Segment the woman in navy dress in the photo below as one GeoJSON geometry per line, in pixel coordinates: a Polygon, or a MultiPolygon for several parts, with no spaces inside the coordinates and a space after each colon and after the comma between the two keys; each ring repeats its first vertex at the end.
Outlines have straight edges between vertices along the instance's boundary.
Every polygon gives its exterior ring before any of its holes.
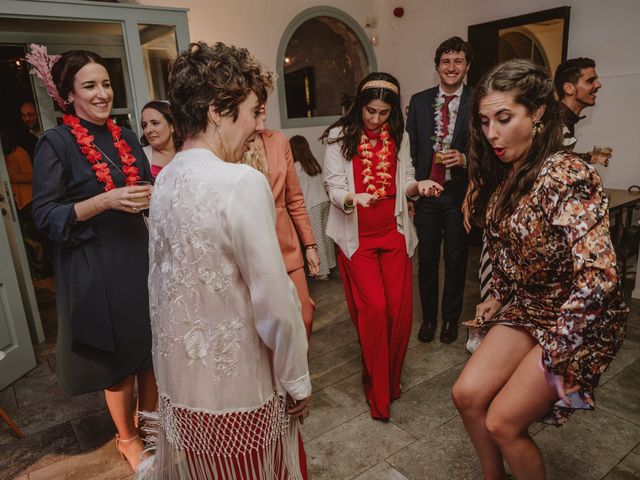
{"type": "Polygon", "coordinates": [[[77,50],[64,53],[50,70],[65,112],[62,125],[46,132],[37,146],[34,164],[33,213],[36,224],[55,244],[54,262],[58,321],[57,354],[57,371],[60,384],[67,393],[76,394],[104,390],[106,402],[118,432],[117,447],[133,468],[139,463],[143,447],[134,422],[133,394],[136,378],[138,382],[138,405],[140,409],[155,410],[157,390],[151,362],[151,337],[147,286],[148,264],[148,234],[141,210],[149,202],[151,185],[135,186],[138,181],[152,181],[148,163],[134,133],[116,125],[109,119],[113,98],[109,76],[103,60],[93,52],[77,50]]]}

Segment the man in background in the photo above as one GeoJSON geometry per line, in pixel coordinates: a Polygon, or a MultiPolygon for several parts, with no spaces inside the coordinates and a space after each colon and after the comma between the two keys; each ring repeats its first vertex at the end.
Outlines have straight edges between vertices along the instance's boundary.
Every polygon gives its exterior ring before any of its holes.
{"type": "MultiPolygon", "coordinates": [[[[602,86],[597,74],[594,60],[584,57],[580,57],[566,60],[558,66],[554,79],[555,86],[560,102],[560,113],[563,126],[564,148],[573,151],[577,142],[575,134],[575,125],[584,117],[580,115],[585,108],[595,106],[597,93],[602,86]]],[[[611,155],[611,148],[605,148],[584,153],[576,153],[588,163],[606,165],[611,155]]]]}

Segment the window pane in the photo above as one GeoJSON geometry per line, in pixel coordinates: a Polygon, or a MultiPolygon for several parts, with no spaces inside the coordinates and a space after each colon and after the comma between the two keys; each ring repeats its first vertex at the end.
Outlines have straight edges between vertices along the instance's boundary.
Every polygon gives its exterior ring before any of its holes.
{"type": "Polygon", "coordinates": [[[146,24],[140,24],[138,25],[145,67],[149,98],[152,100],[162,100],[167,99],[169,67],[171,62],[176,58],[178,53],[175,26],[152,25],[146,24]]]}
{"type": "Polygon", "coordinates": [[[288,118],[294,118],[341,115],[349,98],[353,96],[358,83],[370,71],[367,57],[363,46],[353,30],[342,21],[328,16],[318,16],[306,21],[297,28],[288,43],[283,60],[284,79],[288,118]]]}

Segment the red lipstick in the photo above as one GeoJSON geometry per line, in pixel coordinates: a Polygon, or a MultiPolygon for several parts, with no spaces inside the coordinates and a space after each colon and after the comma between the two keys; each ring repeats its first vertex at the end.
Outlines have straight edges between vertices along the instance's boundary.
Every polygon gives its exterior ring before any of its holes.
{"type": "Polygon", "coordinates": [[[502,157],[505,153],[505,148],[503,147],[494,147],[494,149],[493,149],[495,153],[498,157],[502,157]]]}

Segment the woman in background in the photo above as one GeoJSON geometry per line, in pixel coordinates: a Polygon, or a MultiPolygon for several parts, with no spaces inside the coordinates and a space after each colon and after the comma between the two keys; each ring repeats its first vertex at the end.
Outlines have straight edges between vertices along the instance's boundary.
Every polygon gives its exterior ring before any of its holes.
{"type": "MultiPolygon", "coordinates": [[[[289,276],[296,288],[301,305],[303,321],[309,338],[311,334],[315,305],[310,296],[304,270],[304,262],[300,246],[302,242],[311,276],[316,276],[320,266],[318,248],[307,212],[304,198],[295,169],[290,146],[285,136],[280,132],[264,129],[255,139],[244,158],[244,162],[260,171],[268,178],[274,199],[276,211],[276,229],[282,255],[289,276]]],[[[266,110],[263,104],[260,114],[266,119],[266,110]]]]}
{"type": "Polygon", "coordinates": [[[106,403],[117,430],[116,447],[134,470],[140,462],[143,446],[135,424],[134,389],[137,380],[138,404],[141,410],[155,410],[157,391],[151,356],[151,335],[147,284],[148,270],[148,234],[141,209],[150,202],[151,189],[150,185],[136,186],[138,180],[151,181],[148,162],[134,133],[115,124],[110,118],[114,94],[104,60],[92,51],[74,50],[63,53],[49,72],[56,92],[49,91],[64,111],[63,124],[44,133],[36,147],[33,180],[33,214],[36,226],[55,243],[54,264],[58,321],[57,354],[57,373],[59,382],[66,393],[75,394],[104,390],[106,403]]]}
{"type": "Polygon", "coordinates": [[[150,164],[151,173],[154,179],[159,173],[174,157],[180,145],[175,134],[174,123],[169,103],[164,101],[150,101],[143,108],[141,114],[141,125],[143,132],[141,139],[144,151],[150,164]]]}
{"type": "Polygon", "coordinates": [[[401,397],[400,378],[411,330],[412,316],[412,269],[411,258],[417,244],[417,236],[409,215],[407,197],[415,198],[419,195],[436,195],[443,188],[430,180],[416,182],[409,149],[409,138],[404,129],[399,83],[392,75],[374,71],[360,82],[354,102],[347,112],[323,133],[321,139],[327,143],[324,164],[324,176],[331,202],[327,233],[339,246],[338,262],[351,317],[358,331],[363,360],[363,385],[373,419],[388,421],[390,402],[401,397]]]}
{"type": "Polygon", "coordinates": [[[333,241],[326,236],[326,230],[329,212],[329,198],[326,192],[322,175],[322,168],[310,150],[309,144],[305,137],[296,135],[289,140],[294,162],[300,185],[318,249],[320,266],[315,278],[319,280],[327,280],[331,270],[336,266],[335,250],[333,241]]]}

